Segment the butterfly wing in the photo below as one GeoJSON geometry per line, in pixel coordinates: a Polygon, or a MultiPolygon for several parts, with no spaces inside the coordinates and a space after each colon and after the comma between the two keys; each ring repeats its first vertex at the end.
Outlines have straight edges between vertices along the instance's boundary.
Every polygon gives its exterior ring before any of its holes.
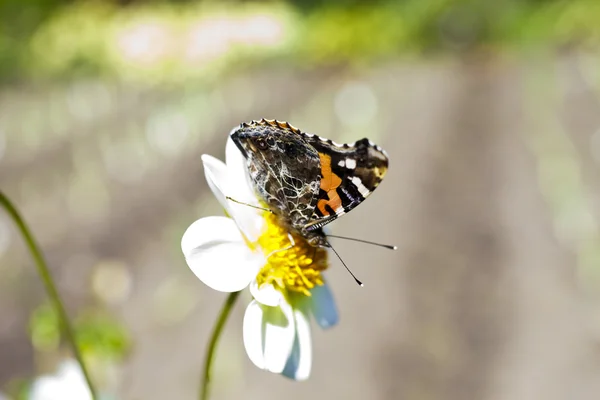
{"type": "Polygon", "coordinates": [[[383,149],[366,139],[362,139],[352,144],[339,145],[330,140],[314,136],[308,136],[308,142],[318,152],[321,166],[321,177],[319,190],[314,211],[310,221],[305,227],[305,231],[314,231],[331,222],[340,216],[350,211],[361,203],[372,193],[382,180],[388,168],[388,158],[383,149]]]}
{"type": "Polygon", "coordinates": [[[353,209],[368,197],[383,179],[388,167],[388,157],[382,149],[365,138],[354,143],[339,145],[330,140],[302,132],[286,122],[264,119],[243,124],[231,134],[231,138],[248,160],[248,168],[252,183],[257,193],[280,218],[285,223],[306,237],[317,234],[320,228],[353,209]]]}
{"type": "Polygon", "coordinates": [[[285,122],[264,119],[243,124],[231,134],[231,138],[246,158],[250,179],[257,194],[267,205],[274,212],[279,216],[281,221],[290,227],[299,231],[308,223],[316,204],[320,181],[320,171],[319,156],[316,150],[308,144],[305,136],[298,130],[285,122]]]}

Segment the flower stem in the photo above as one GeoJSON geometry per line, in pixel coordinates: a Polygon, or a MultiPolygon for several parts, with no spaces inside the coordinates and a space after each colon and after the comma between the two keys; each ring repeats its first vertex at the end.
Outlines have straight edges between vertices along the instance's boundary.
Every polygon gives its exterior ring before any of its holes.
{"type": "Polygon", "coordinates": [[[221,311],[218,319],[211,336],[205,360],[202,380],[200,390],[200,400],[208,400],[210,391],[212,370],[215,352],[222,330],[233,307],[241,291],[230,293],[221,311]]]}
{"type": "Polygon", "coordinates": [[[19,230],[34,260],[38,272],[53,306],[58,315],[59,320],[66,337],[79,364],[88,386],[92,400],[97,400],[97,395],[85,364],[76,342],[74,332],[64,306],[42,253],[26,223],[24,221],[15,207],[0,189],[0,206],[5,209],[19,230]]]}

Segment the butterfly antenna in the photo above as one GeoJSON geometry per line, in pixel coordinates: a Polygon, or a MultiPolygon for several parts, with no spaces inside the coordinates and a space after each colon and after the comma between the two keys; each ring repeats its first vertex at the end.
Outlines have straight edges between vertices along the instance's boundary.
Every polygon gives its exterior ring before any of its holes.
{"type": "Polygon", "coordinates": [[[392,250],[396,250],[398,246],[378,243],[370,241],[354,238],[339,236],[335,235],[327,234],[328,237],[330,237],[342,239],[359,242],[377,246],[385,248],[392,250]]]}
{"type": "Polygon", "coordinates": [[[257,206],[245,203],[234,199],[229,196],[226,196],[226,199],[241,205],[243,205],[256,209],[269,212],[273,214],[274,212],[271,210],[267,208],[257,206]]]}
{"type": "Polygon", "coordinates": [[[331,245],[328,241],[327,244],[327,246],[332,250],[341,262],[350,275],[352,276],[358,285],[362,287],[364,286],[362,282],[355,276],[342,259],[338,253],[331,245]]]}

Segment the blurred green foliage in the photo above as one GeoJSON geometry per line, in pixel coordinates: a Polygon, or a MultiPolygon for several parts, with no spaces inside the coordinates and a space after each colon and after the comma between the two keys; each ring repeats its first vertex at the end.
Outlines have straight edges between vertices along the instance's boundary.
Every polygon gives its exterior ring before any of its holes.
{"type": "Polygon", "coordinates": [[[56,313],[49,304],[45,304],[37,308],[30,316],[30,334],[32,342],[35,348],[44,351],[57,349],[60,342],[60,330],[58,317],[56,313]]]}
{"type": "Polygon", "coordinates": [[[119,361],[124,358],[131,345],[131,341],[128,333],[121,322],[116,320],[113,316],[95,310],[79,316],[75,322],[77,335],[77,340],[84,355],[89,355],[96,358],[108,359],[119,361]]]}
{"type": "Polygon", "coordinates": [[[83,74],[103,74],[127,77],[143,77],[158,81],[184,79],[246,65],[253,60],[280,60],[310,66],[326,63],[372,62],[383,58],[437,51],[463,51],[478,47],[490,47],[528,50],[530,46],[596,45],[600,38],[600,2],[593,0],[506,0],[497,2],[474,0],[382,0],[367,2],[355,0],[300,0],[257,2],[235,1],[220,2],[208,1],[132,1],[0,0],[0,78],[6,80],[68,76],[83,74]]]}
{"type": "MultiPolygon", "coordinates": [[[[112,316],[97,309],[81,312],[74,322],[74,326],[78,344],[85,358],[120,361],[126,355],[131,343],[130,337],[121,323],[112,316]]],[[[58,319],[55,310],[48,304],[43,304],[32,313],[30,319],[30,333],[33,345],[39,351],[55,351],[59,349],[61,338],[61,333],[58,319]]]]}
{"type": "Polygon", "coordinates": [[[6,78],[17,77],[20,75],[22,67],[27,64],[27,60],[29,41],[34,32],[56,13],[71,2],[63,0],[32,0],[25,2],[18,0],[0,0],[0,76],[6,78]]]}

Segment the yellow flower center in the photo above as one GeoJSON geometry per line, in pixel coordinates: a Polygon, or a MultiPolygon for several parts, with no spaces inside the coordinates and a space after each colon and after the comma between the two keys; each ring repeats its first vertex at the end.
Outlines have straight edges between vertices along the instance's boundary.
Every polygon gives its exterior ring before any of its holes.
{"type": "Polygon", "coordinates": [[[273,214],[267,212],[264,216],[266,223],[266,230],[257,241],[267,258],[267,262],[257,275],[257,282],[259,287],[265,283],[272,284],[277,290],[301,293],[310,297],[310,290],[317,285],[324,285],[320,272],[327,268],[327,253],[325,249],[311,246],[304,238],[294,233],[290,233],[278,223],[277,217],[273,214]],[[288,234],[293,237],[294,245],[290,242],[288,234]]]}

